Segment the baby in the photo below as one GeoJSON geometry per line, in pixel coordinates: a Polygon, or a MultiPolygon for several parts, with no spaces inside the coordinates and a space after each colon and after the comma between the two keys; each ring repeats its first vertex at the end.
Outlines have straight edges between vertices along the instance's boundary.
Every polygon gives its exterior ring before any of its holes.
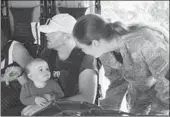
{"type": "Polygon", "coordinates": [[[21,102],[25,105],[35,105],[43,106],[49,102],[55,100],[64,96],[64,94],[61,89],[59,85],[59,84],[55,83],[57,82],[50,79],[51,74],[49,70],[49,66],[48,66],[47,62],[41,59],[37,58],[29,62],[27,66],[26,67],[26,72],[29,79],[31,79],[27,83],[23,85],[21,90],[20,97],[21,102]]]}

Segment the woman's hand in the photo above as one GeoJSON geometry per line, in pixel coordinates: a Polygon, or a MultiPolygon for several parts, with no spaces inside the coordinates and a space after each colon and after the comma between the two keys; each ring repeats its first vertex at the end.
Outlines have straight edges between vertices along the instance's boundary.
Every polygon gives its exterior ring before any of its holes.
{"type": "Polygon", "coordinates": [[[17,78],[21,75],[22,71],[22,68],[21,67],[13,66],[11,67],[9,67],[6,69],[1,81],[2,82],[6,82],[6,85],[9,85],[9,82],[13,81],[19,79],[17,78]]]}

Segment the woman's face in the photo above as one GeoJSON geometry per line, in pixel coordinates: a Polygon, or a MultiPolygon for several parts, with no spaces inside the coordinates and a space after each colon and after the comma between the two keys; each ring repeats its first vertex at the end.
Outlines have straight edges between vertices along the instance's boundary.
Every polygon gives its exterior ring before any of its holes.
{"type": "Polygon", "coordinates": [[[81,49],[82,49],[83,52],[90,55],[95,56],[93,57],[97,58],[104,54],[106,49],[101,42],[97,41],[93,41],[91,45],[89,45],[83,44],[79,42],[76,40],[77,47],[81,49]]]}

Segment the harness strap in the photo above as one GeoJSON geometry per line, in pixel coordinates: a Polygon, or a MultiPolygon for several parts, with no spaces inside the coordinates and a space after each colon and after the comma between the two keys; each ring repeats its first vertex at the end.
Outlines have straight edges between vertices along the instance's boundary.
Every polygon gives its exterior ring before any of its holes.
{"type": "Polygon", "coordinates": [[[97,76],[97,92],[95,102],[96,105],[100,106],[99,98],[101,97],[101,86],[99,82],[100,78],[99,75],[99,71],[101,67],[102,64],[99,58],[97,58],[97,67],[98,71],[97,76]]]}

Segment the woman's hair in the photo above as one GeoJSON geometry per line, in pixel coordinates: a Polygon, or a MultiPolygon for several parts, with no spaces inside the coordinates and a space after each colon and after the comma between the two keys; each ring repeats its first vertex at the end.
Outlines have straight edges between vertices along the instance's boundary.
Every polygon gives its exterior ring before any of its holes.
{"type": "Polygon", "coordinates": [[[91,44],[92,40],[96,40],[105,39],[103,40],[109,41],[113,39],[113,38],[117,38],[121,36],[134,31],[138,29],[145,28],[149,29],[160,34],[162,34],[167,42],[170,40],[165,38],[170,37],[168,36],[166,31],[161,29],[165,29],[162,27],[161,27],[154,23],[155,24],[147,22],[147,24],[144,24],[144,22],[130,24],[127,26],[121,22],[119,21],[113,22],[115,23],[110,23],[104,20],[101,16],[94,14],[88,14],[79,18],[73,29],[73,35],[79,42],[84,44],[89,45],[91,44]]]}
{"type": "Polygon", "coordinates": [[[108,41],[112,40],[114,37],[118,37],[127,33],[128,33],[128,29],[124,24],[119,21],[113,23],[109,23],[107,22],[101,17],[97,15],[93,14],[88,14],[84,16],[83,16],[78,19],[76,24],[75,25],[73,29],[73,34],[76,39],[81,43],[83,43],[87,45],[90,45],[92,41],[93,40],[97,40],[104,39],[108,41]]]}

